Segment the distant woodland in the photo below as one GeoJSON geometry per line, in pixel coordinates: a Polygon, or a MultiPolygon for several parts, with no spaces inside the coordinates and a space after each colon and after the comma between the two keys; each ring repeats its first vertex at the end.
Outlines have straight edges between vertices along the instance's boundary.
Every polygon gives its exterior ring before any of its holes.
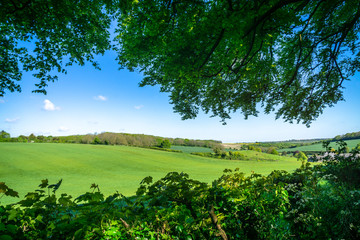
{"type": "Polygon", "coordinates": [[[357,132],[347,133],[343,135],[339,135],[334,138],[333,137],[333,141],[344,140],[359,139],[360,139],[360,131],[357,132]]]}
{"type": "Polygon", "coordinates": [[[25,142],[48,143],[67,143],[90,144],[117,145],[121,145],[143,147],[156,147],[160,146],[165,140],[169,141],[171,145],[186,146],[191,146],[213,148],[221,144],[221,141],[213,140],[198,140],[178,138],[167,138],[156,136],[140,134],[116,133],[109,132],[105,132],[98,134],[75,135],[65,136],[47,136],[30,134],[29,136],[21,135],[17,137],[11,137],[9,133],[2,131],[0,137],[0,142],[25,142]]]}

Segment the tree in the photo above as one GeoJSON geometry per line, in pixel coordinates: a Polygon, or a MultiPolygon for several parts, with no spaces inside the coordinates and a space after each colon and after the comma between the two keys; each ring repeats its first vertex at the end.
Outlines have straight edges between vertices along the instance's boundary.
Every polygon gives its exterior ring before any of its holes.
{"type": "Polygon", "coordinates": [[[355,150],[360,151],[360,144],[359,142],[355,148],[355,150]]]}
{"type": "Polygon", "coordinates": [[[54,81],[56,77],[49,74],[53,69],[66,73],[65,67],[74,63],[82,65],[88,60],[98,67],[93,60],[94,54],[101,54],[110,47],[108,28],[113,17],[117,19],[116,39],[119,65],[124,68],[140,71],[145,76],[140,85],[161,85],[161,92],[168,92],[175,111],[185,119],[195,118],[200,110],[219,117],[224,121],[237,111],[247,118],[252,115],[257,116],[260,106],[265,113],[276,112],[276,117],[291,122],[302,122],[308,126],[327,108],[343,100],[342,85],[360,69],[360,43],[359,39],[360,19],[360,2],[356,0],[270,0],[266,1],[228,0],[184,0],[122,1],[104,0],[100,1],[80,0],[76,4],[63,0],[27,0],[20,4],[9,0],[0,2],[0,44],[5,47],[0,48],[0,96],[4,96],[5,90],[20,91],[21,71],[35,71],[34,76],[40,79],[35,92],[44,92],[48,82],[54,81]],[[33,51],[18,46],[20,41],[30,42],[32,38],[35,47],[33,51]]]}
{"type": "Polygon", "coordinates": [[[298,160],[299,161],[303,161],[301,162],[307,161],[308,158],[307,158],[306,154],[300,151],[300,152],[295,155],[295,156],[298,160]]]}
{"type": "Polygon", "coordinates": [[[171,148],[171,144],[169,140],[167,139],[166,139],[162,141],[159,146],[161,148],[169,148],[167,149],[171,148]]]}
{"type": "Polygon", "coordinates": [[[28,140],[28,138],[26,136],[22,135],[21,134],[18,138],[18,142],[27,142],[28,140]]]}
{"type": "Polygon", "coordinates": [[[216,144],[218,145],[214,145],[212,148],[212,149],[215,154],[215,155],[219,155],[222,154],[223,150],[224,152],[224,146],[220,144],[216,144]]]}
{"type": "Polygon", "coordinates": [[[95,144],[102,144],[102,141],[98,138],[100,137],[96,136],[93,141],[92,143],[95,144]]]}
{"type": "Polygon", "coordinates": [[[98,65],[93,59],[95,54],[103,54],[110,46],[109,38],[110,36],[108,29],[111,21],[111,8],[112,0],[97,1],[85,0],[78,0],[75,5],[74,1],[58,0],[42,0],[38,1],[30,0],[19,1],[3,0],[0,5],[0,97],[4,95],[7,90],[11,92],[16,91],[21,91],[21,85],[17,82],[21,80],[23,71],[29,71],[33,72],[33,76],[41,80],[36,85],[34,92],[39,92],[46,93],[45,87],[48,83],[56,80],[58,76],[52,75],[51,71],[56,70],[62,73],[66,73],[65,67],[75,63],[83,66],[86,61],[90,61],[97,69],[98,65]]]}
{"type": "Polygon", "coordinates": [[[205,0],[159,1],[134,1],[123,8],[118,21],[119,63],[128,69],[142,71],[144,78],[140,85],[161,85],[161,92],[168,92],[175,111],[181,114],[183,119],[195,118],[200,109],[224,120],[236,111],[240,111],[245,117],[258,114],[258,107],[262,106],[265,113],[276,112],[276,118],[283,117],[285,121],[305,123],[307,126],[321,114],[324,108],[332,106],[339,101],[343,100],[342,87],[344,81],[360,69],[360,45],[359,40],[360,18],[360,2],[356,0],[336,0],[332,1],[316,0],[277,0],[261,1],[233,0],[211,1],[205,0]]]}
{"type": "Polygon", "coordinates": [[[36,136],[32,133],[31,133],[28,138],[29,141],[33,141],[36,140],[36,136]]]}
{"type": "Polygon", "coordinates": [[[270,147],[267,151],[268,154],[279,155],[278,151],[273,147],[270,147]]]}
{"type": "Polygon", "coordinates": [[[6,132],[3,130],[0,132],[0,138],[5,139],[6,138],[10,138],[10,134],[6,132]]]}

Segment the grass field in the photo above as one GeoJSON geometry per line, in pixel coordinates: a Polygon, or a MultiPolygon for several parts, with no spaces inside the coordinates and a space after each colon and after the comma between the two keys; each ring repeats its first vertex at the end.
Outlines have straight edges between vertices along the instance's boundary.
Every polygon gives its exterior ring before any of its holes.
{"type": "Polygon", "coordinates": [[[203,152],[212,152],[214,151],[210,148],[200,147],[184,146],[171,146],[171,149],[175,150],[179,150],[183,152],[184,153],[203,152]]]}
{"type": "MultiPolygon", "coordinates": [[[[325,150],[323,147],[321,143],[318,143],[320,144],[317,144],[306,146],[299,147],[295,148],[281,149],[277,150],[280,152],[285,151],[323,151],[325,150]]],[[[350,150],[355,147],[356,147],[357,144],[360,143],[360,139],[355,139],[353,140],[347,140],[345,141],[350,150]]],[[[330,146],[334,148],[335,149],[339,148],[338,147],[336,144],[336,142],[331,142],[330,146]]]]}
{"type": "MultiPolygon", "coordinates": [[[[10,187],[19,192],[21,199],[27,192],[36,190],[42,179],[48,178],[50,183],[55,183],[59,180],[64,179],[58,193],[65,192],[75,197],[88,191],[92,183],[99,184],[101,190],[104,194],[108,195],[118,191],[126,195],[133,195],[144,177],[151,176],[158,180],[170,171],[187,172],[191,178],[210,183],[221,175],[225,168],[233,169],[239,167],[241,171],[248,173],[254,171],[258,173],[267,174],[275,169],[291,171],[300,166],[296,159],[269,155],[274,158],[270,161],[233,161],[208,158],[191,155],[187,153],[174,153],[155,150],[123,146],[90,145],[72,144],[37,143],[0,143],[0,182],[4,182],[10,187]]],[[[10,202],[10,198],[1,198],[1,203],[10,202]]],[[[244,151],[248,154],[261,154],[251,151],[244,151]]]]}

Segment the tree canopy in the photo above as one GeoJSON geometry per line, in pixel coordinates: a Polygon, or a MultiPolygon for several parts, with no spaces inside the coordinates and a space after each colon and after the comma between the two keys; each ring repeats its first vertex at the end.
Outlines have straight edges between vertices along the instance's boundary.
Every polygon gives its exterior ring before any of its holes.
{"type": "Polygon", "coordinates": [[[93,59],[95,54],[102,54],[108,49],[110,49],[110,35],[109,31],[111,20],[111,5],[105,1],[79,0],[75,1],[59,0],[5,0],[0,2],[0,97],[4,96],[5,91],[22,91],[19,82],[22,78],[23,71],[28,71],[32,72],[34,77],[40,80],[36,85],[34,92],[39,92],[46,93],[46,87],[48,83],[57,80],[57,76],[51,71],[66,73],[66,67],[74,63],[82,65],[87,61],[91,62],[95,67],[99,67],[93,59]]]}
{"type": "Polygon", "coordinates": [[[265,113],[276,112],[276,117],[291,122],[301,122],[309,126],[323,111],[326,107],[330,107],[343,99],[343,84],[360,69],[359,53],[360,2],[355,0],[258,0],[254,1],[240,0],[220,0],[216,1],[202,0],[162,0],[114,1],[110,0],[96,1],[79,0],[77,4],[71,4],[64,0],[60,1],[51,0],[29,1],[18,5],[11,1],[1,2],[0,13],[5,17],[0,18],[1,44],[0,59],[0,97],[6,89],[12,91],[21,89],[17,82],[21,79],[20,60],[25,71],[36,70],[35,76],[41,80],[36,91],[45,92],[44,88],[48,82],[55,79],[47,74],[53,69],[65,71],[61,62],[66,56],[67,64],[77,63],[82,64],[87,60],[92,61],[94,54],[102,53],[111,47],[108,29],[112,18],[117,20],[115,44],[119,65],[132,71],[140,71],[145,76],[139,86],[152,85],[161,85],[161,92],[168,92],[175,111],[179,113],[183,119],[195,118],[200,110],[219,117],[224,121],[236,112],[242,113],[246,118],[252,115],[256,116],[261,108],[265,113]],[[34,53],[29,53],[25,48],[16,48],[18,41],[28,41],[33,38],[37,39],[34,53]]]}

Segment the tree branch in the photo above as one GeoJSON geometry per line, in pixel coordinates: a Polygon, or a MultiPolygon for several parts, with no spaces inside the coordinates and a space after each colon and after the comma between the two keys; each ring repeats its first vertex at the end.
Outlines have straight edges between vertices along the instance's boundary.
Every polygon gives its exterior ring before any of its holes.
{"type": "Polygon", "coordinates": [[[216,214],[215,213],[213,204],[211,204],[210,209],[208,211],[209,214],[213,224],[219,232],[219,234],[222,238],[224,240],[228,240],[228,238],[225,232],[221,227],[222,226],[218,223],[218,219],[216,214]]]}
{"type": "Polygon", "coordinates": [[[212,47],[210,51],[204,61],[199,68],[200,69],[204,67],[204,66],[208,61],[212,54],[215,50],[221,41],[221,40],[223,37],[225,30],[224,28],[223,28],[220,33],[216,41],[212,47]]]}
{"type": "MultiPolygon", "coordinates": [[[[280,1],[276,4],[264,14],[259,18],[254,23],[249,29],[243,36],[243,37],[247,37],[246,36],[251,33],[250,32],[254,31],[260,23],[264,21],[269,17],[275,12],[279,9],[280,9],[285,6],[290,4],[303,1],[304,0],[288,0],[286,1],[280,1]]],[[[309,2],[308,0],[307,2],[309,2]]]]}

